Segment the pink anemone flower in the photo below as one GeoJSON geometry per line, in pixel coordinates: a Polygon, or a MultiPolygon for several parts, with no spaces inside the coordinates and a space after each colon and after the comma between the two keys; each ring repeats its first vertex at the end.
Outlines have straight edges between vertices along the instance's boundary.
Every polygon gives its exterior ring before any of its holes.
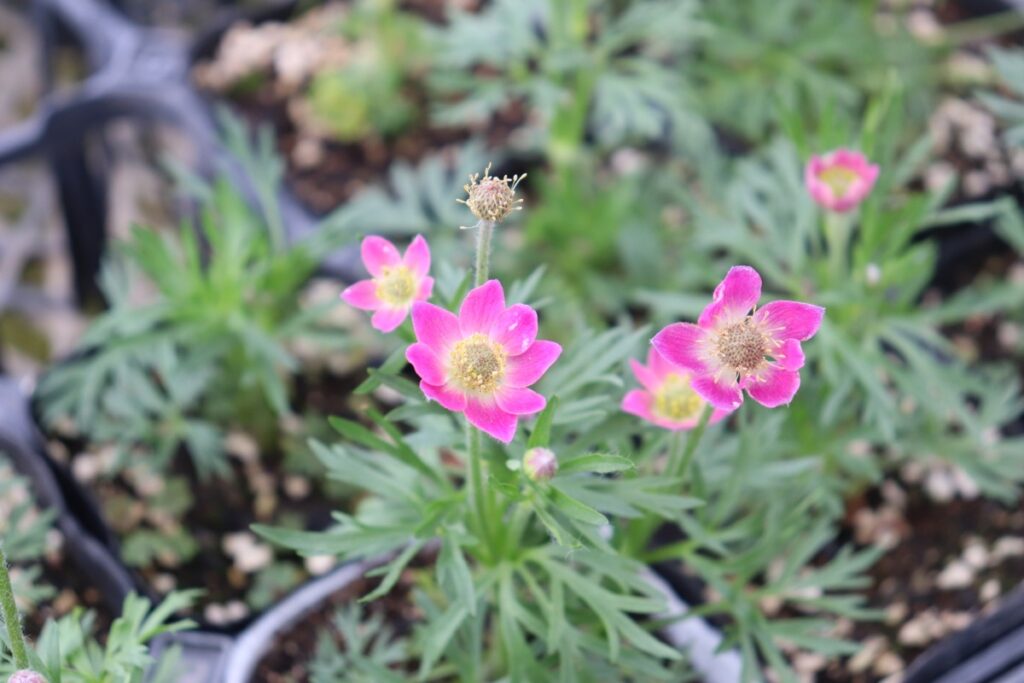
{"type": "Polygon", "coordinates": [[[829,210],[840,213],[849,211],[859,205],[871,191],[879,175],[879,167],[869,163],[868,159],[860,152],[844,149],[839,149],[822,156],[812,156],[805,168],[805,183],[807,190],[816,203],[829,210]]]}
{"type": "Polygon", "coordinates": [[[363,310],[375,311],[371,321],[373,327],[385,333],[391,332],[404,322],[414,302],[429,299],[435,281],[428,274],[431,261],[429,246],[423,236],[417,235],[402,256],[390,241],[378,236],[369,236],[364,239],[361,246],[362,261],[373,278],[357,282],[343,291],[341,297],[346,303],[363,310]]]}
{"type": "Polygon", "coordinates": [[[692,388],[716,408],[732,411],[743,402],[743,389],[756,401],[769,408],[789,403],[800,386],[799,369],[805,364],[801,342],[810,339],[820,327],[825,308],[794,301],[774,301],[756,309],[761,293],[762,281],[757,271],[748,266],[734,266],[715,290],[712,302],[701,313],[697,324],[675,323],[661,330],[652,341],[656,350],[670,362],[693,372],[692,388]]]}
{"type": "Polygon", "coordinates": [[[544,409],[547,399],[527,388],[538,381],[561,354],[561,346],[553,341],[537,340],[538,320],[536,310],[521,303],[506,308],[502,284],[494,279],[469,292],[462,304],[458,316],[435,305],[419,302],[412,307],[412,319],[417,341],[408,348],[406,355],[421,379],[420,387],[428,399],[434,400],[452,412],[463,412],[470,423],[500,441],[508,444],[515,434],[519,417],[534,414],[544,409]]]}
{"type": "MultiPolygon", "coordinates": [[[[642,418],[660,427],[673,431],[693,429],[699,422],[707,402],[691,387],[692,372],[669,363],[653,346],[649,349],[646,366],[635,359],[630,360],[633,373],[643,388],[629,391],[622,401],[622,411],[642,418]]],[[[733,409],[714,408],[709,424],[713,424],[725,418],[733,409]]]]}

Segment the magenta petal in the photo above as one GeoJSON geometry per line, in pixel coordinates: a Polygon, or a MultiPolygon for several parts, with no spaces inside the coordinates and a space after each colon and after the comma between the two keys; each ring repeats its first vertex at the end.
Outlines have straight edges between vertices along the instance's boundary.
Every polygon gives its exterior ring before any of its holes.
{"type": "Polygon", "coordinates": [[[761,308],[756,312],[754,318],[771,338],[778,340],[793,339],[804,341],[813,336],[818,330],[822,321],[825,309],[819,306],[795,301],[772,301],[761,308]]]}
{"type": "Polygon", "coordinates": [[[414,343],[406,350],[406,358],[413,366],[419,377],[427,383],[438,386],[444,385],[447,379],[443,363],[430,347],[423,343],[414,343]]]}
{"type": "Polygon", "coordinates": [[[536,311],[530,307],[523,304],[515,304],[501,313],[490,331],[490,337],[503,346],[510,357],[519,355],[529,348],[535,341],[538,329],[538,320],[536,311]]]}
{"type": "Polygon", "coordinates": [[[505,381],[508,386],[515,387],[527,387],[537,382],[558,358],[562,350],[561,346],[555,342],[544,340],[539,340],[523,353],[517,356],[509,357],[506,372],[505,381]]]}
{"type": "Polygon", "coordinates": [[[785,370],[795,371],[801,369],[805,362],[805,357],[802,349],[801,342],[795,339],[788,339],[772,354],[777,364],[785,370]]]}
{"type": "Polygon", "coordinates": [[[448,351],[461,337],[458,319],[451,312],[432,304],[424,302],[415,302],[412,308],[412,321],[417,340],[427,345],[440,357],[445,357],[448,351]]]}
{"type": "Polygon", "coordinates": [[[744,382],[744,387],[754,400],[769,408],[773,408],[782,405],[789,404],[800,385],[799,373],[774,366],[770,366],[758,376],[747,378],[744,382]]]}
{"type": "Polygon", "coordinates": [[[702,375],[694,378],[691,383],[692,389],[713,406],[722,410],[731,411],[738,407],[743,401],[742,392],[738,383],[734,380],[719,382],[711,375],[702,375]]]}
{"type": "Polygon", "coordinates": [[[514,415],[500,408],[496,402],[483,400],[476,398],[472,398],[467,401],[465,413],[468,420],[471,424],[498,440],[506,444],[512,441],[516,431],[518,418],[514,415]]]}
{"type": "Polygon", "coordinates": [[[397,249],[390,241],[378,236],[368,236],[362,241],[361,250],[362,259],[368,271],[375,277],[380,276],[384,267],[392,267],[401,264],[401,257],[397,249]]]}
{"type": "Polygon", "coordinates": [[[697,373],[706,372],[706,363],[703,358],[704,348],[708,334],[706,330],[691,323],[674,323],[661,330],[652,340],[652,345],[663,358],[674,365],[692,370],[697,373]]]}
{"type": "Polygon", "coordinates": [[[647,390],[652,392],[657,390],[662,381],[662,377],[658,376],[650,367],[642,364],[634,359],[630,359],[630,365],[634,375],[639,383],[647,390]]]}
{"type": "Polygon", "coordinates": [[[496,400],[499,407],[503,410],[514,415],[531,415],[542,411],[546,405],[546,398],[538,393],[526,388],[505,387],[496,394],[496,400]]]}
{"type": "Polygon", "coordinates": [[[762,284],[761,277],[754,268],[747,266],[733,266],[723,280],[716,288],[713,295],[713,302],[705,308],[698,320],[698,324],[702,327],[712,326],[721,316],[728,319],[744,317],[756,304],[761,296],[762,284]]]}
{"type": "Polygon", "coordinates": [[[417,235],[410,244],[406,251],[402,261],[417,277],[421,277],[426,276],[430,269],[431,261],[431,256],[429,247],[426,241],[421,235],[417,235]]]}
{"type": "Polygon", "coordinates": [[[427,276],[421,280],[415,299],[417,300],[426,301],[431,297],[434,284],[434,278],[427,276]]]}
{"type": "Polygon", "coordinates": [[[626,394],[622,402],[621,407],[624,412],[637,416],[652,423],[656,422],[656,418],[651,409],[652,396],[647,392],[639,390],[632,390],[626,394]]]}
{"type": "Polygon", "coordinates": [[[388,334],[402,324],[408,315],[408,308],[381,308],[376,311],[371,319],[371,325],[380,331],[388,334]]]}
{"type": "Polygon", "coordinates": [[[476,333],[488,334],[506,308],[503,289],[501,283],[497,280],[491,280],[470,291],[464,299],[459,312],[459,320],[463,334],[468,335],[476,333]]]}
{"type": "Polygon", "coordinates": [[[467,406],[467,398],[465,394],[447,385],[442,386],[438,385],[432,385],[424,381],[420,381],[420,387],[426,397],[437,402],[442,406],[447,409],[454,412],[463,412],[467,406]]]}
{"type": "Polygon", "coordinates": [[[345,289],[341,294],[342,300],[355,307],[364,310],[375,310],[381,306],[381,302],[376,293],[376,283],[372,280],[362,280],[345,289]]]}

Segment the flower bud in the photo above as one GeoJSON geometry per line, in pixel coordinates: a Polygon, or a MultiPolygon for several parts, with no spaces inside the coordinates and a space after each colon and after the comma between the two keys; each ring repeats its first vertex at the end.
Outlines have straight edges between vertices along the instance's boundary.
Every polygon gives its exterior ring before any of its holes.
{"type": "Polygon", "coordinates": [[[7,683],[47,683],[46,679],[40,674],[34,671],[25,669],[15,672],[9,677],[7,683]]]}
{"type": "Polygon", "coordinates": [[[521,210],[522,199],[517,199],[515,195],[517,186],[526,175],[510,177],[506,176],[500,178],[489,176],[490,163],[485,170],[483,178],[476,174],[470,175],[470,182],[463,187],[469,198],[457,201],[465,204],[478,219],[495,223],[500,222],[515,210],[521,210]]]}
{"type": "Polygon", "coordinates": [[[523,469],[530,479],[536,481],[546,481],[554,477],[558,469],[558,463],[555,455],[550,449],[538,447],[528,450],[523,457],[523,469]]]}

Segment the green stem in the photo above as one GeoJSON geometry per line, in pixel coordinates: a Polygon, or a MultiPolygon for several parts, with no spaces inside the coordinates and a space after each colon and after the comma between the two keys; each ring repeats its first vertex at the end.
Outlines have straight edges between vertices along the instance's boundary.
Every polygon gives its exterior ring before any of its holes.
{"type": "Polygon", "coordinates": [[[670,477],[682,478],[686,476],[696,453],[697,447],[702,439],[714,411],[713,405],[707,404],[704,408],[697,424],[687,440],[686,448],[681,457],[676,456],[680,439],[679,433],[675,434],[675,441],[672,455],[670,455],[667,472],[670,477]]]}
{"type": "Polygon", "coordinates": [[[8,569],[6,555],[0,542],[0,606],[7,629],[12,653],[14,657],[16,668],[21,669],[27,669],[29,665],[25,640],[21,628],[20,617],[17,608],[8,569]]]}
{"type": "Polygon", "coordinates": [[[479,286],[483,284],[488,280],[489,274],[489,267],[491,248],[491,240],[495,223],[492,221],[481,220],[477,229],[477,239],[475,273],[475,286],[479,286]]]}
{"type": "Polygon", "coordinates": [[[828,251],[829,276],[840,282],[845,280],[848,267],[848,254],[851,223],[851,218],[847,215],[832,212],[828,212],[826,216],[825,233],[828,251]]]}
{"type": "Polygon", "coordinates": [[[471,507],[477,512],[477,532],[482,536],[481,541],[490,549],[492,537],[486,500],[484,496],[484,491],[482,465],[482,433],[467,422],[466,427],[469,474],[468,483],[468,490],[471,507]]]}

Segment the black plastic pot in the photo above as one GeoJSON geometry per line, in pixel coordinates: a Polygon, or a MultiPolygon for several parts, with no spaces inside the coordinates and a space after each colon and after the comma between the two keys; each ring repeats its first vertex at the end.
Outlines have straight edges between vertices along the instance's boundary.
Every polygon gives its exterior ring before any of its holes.
{"type": "MultiPolygon", "coordinates": [[[[261,660],[272,647],[276,637],[286,632],[322,606],[330,596],[344,589],[381,564],[383,559],[344,565],[299,589],[255,621],[229,645],[222,635],[207,633],[174,634],[161,639],[158,651],[165,650],[173,645],[182,649],[185,662],[199,662],[180,683],[249,683],[261,660]]],[[[740,682],[741,660],[735,651],[716,652],[722,641],[722,634],[699,617],[676,621],[661,632],[665,640],[681,650],[688,652],[694,667],[706,683],[736,683],[740,682]]],[[[665,596],[668,606],[667,612],[659,617],[679,618],[688,611],[687,606],[658,574],[648,571],[644,577],[665,596]]]]}
{"type": "Polygon", "coordinates": [[[15,468],[31,480],[36,498],[40,505],[56,512],[56,525],[63,535],[66,549],[73,564],[100,592],[112,613],[119,614],[125,597],[136,587],[128,572],[110,550],[113,539],[109,537],[107,529],[89,502],[79,496],[81,490],[65,470],[53,467],[53,462],[45,455],[45,445],[31,417],[28,398],[30,387],[6,377],[0,377],[0,449],[9,456],[15,468]]]}

